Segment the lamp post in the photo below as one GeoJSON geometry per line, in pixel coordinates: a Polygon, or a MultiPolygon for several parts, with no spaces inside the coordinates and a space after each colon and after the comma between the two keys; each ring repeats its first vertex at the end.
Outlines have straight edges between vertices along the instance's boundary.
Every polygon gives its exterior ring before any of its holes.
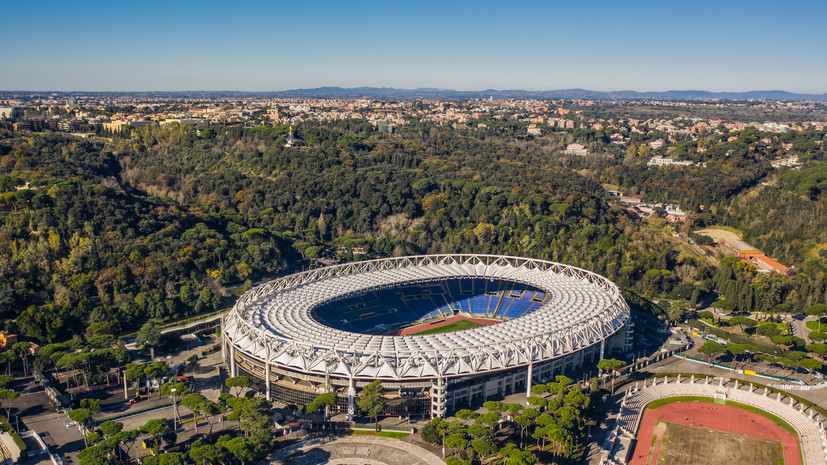
{"type": "Polygon", "coordinates": [[[177,390],[178,389],[173,387],[170,390],[172,397],[174,411],[173,414],[173,431],[177,430],[176,416],[177,412],[177,405],[175,401],[175,394],[177,390]]]}

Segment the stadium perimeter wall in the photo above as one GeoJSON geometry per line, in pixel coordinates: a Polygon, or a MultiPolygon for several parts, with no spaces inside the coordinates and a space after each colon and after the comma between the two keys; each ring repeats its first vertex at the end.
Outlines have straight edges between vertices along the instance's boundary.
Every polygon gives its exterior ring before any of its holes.
{"type": "MultiPolygon", "coordinates": [[[[232,375],[244,373],[256,380],[268,397],[287,403],[305,404],[321,393],[335,389],[340,395],[339,412],[356,413],[354,398],[357,390],[375,379],[380,379],[391,399],[389,413],[396,415],[419,415],[444,416],[447,411],[466,407],[484,401],[489,397],[523,391],[530,393],[531,384],[551,380],[555,376],[598,361],[615,348],[622,349],[631,337],[626,330],[628,307],[617,288],[605,278],[586,271],[556,263],[510,257],[466,255],[404,257],[371,266],[352,264],[347,273],[358,275],[397,266],[422,267],[452,267],[458,277],[485,277],[504,274],[517,270],[524,273],[556,273],[587,286],[592,286],[610,296],[611,304],[605,311],[610,319],[592,318],[581,331],[579,324],[552,334],[530,334],[498,347],[479,347],[477,355],[468,355],[468,348],[456,347],[458,355],[454,356],[446,350],[433,360],[433,366],[438,372],[433,375],[410,378],[391,376],[354,376],[358,365],[351,356],[350,374],[345,376],[335,370],[328,370],[324,373],[301,368],[311,363],[298,364],[273,363],[288,351],[294,360],[298,357],[312,357],[324,348],[311,348],[281,343],[281,348],[270,347],[267,334],[243,332],[244,346],[238,343],[239,327],[228,329],[226,322],[222,322],[223,354],[232,375]],[[473,363],[489,369],[467,370],[473,363]],[[454,375],[445,370],[450,361],[453,365],[454,375]],[[500,363],[499,369],[491,362],[500,363]]],[[[268,293],[259,291],[254,298],[244,295],[229,316],[238,320],[243,314],[243,307],[254,301],[267,298],[268,293]]],[[[301,285],[313,284],[313,277],[293,276],[282,279],[301,285]]],[[[386,356],[364,357],[360,364],[394,362],[386,356]]],[[[338,351],[332,348],[341,361],[347,357],[347,350],[338,351]]],[[[319,274],[318,279],[335,275],[335,270],[323,270],[327,275],[319,274]]],[[[270,283],[270,289],[286,289],[288,285],[270,283]]],[[[566,312],[565,307],[553,311],[566,312]]],[[[397,357],[397,367],[403,362],[397,357]]]]}

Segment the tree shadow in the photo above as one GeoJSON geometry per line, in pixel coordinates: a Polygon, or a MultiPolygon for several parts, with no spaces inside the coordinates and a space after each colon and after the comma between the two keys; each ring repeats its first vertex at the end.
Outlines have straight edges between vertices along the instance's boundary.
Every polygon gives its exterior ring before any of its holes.
{"type": "Polygon", "coordinates": [[[306,450],[301,450],[288,456],[284,461],[284,465],[312,465],[326,463],[331,456],[330,452],[320,448],[314,448],[306,450]]]}

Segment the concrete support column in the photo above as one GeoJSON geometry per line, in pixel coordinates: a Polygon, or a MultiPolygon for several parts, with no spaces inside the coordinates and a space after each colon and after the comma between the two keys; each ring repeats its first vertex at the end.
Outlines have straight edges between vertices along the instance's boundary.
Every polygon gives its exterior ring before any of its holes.
{"type": "Polygon", "coordinates": [[[347,419],[352,421],[355,415],[355,399],[356,393],[355,384],[352,376],[349,380],[349,384],[347,393],[348,397],[348,404],[347,419]]]}
{"type": "MultiPolygon", "coordinates": [[[[529,363],[527,368],[526,389],[526,394],[527,398],[532,396],[532,392],[531,390],[532,386],[533,372],[533,364],[529,363]]],[[[526,404],[529,405],[528,401],[526,401],[526,404]]]]}
{"type": "Polygon", "coordinates": [[[270,362],[270,349],[269,344],[266,347],[265,370],[266,397],[269,402],[271,399],[271,394],[270,365],[269,360],[270,362]]]}
{"type": "Polygon", "coordinates": [[[440,377],[432,384],[431,401],[431,417],[433,418],[437,417],[444,418],[447,411],[446,402],[446,381],[440,377]]]}
{"type": "Polygon", "coordinates": [[[604,359],[605,347],[605,339],[602,339],[600,345],[600,355],[599,360],[603,360],[604,359]]]}
{"type": "Polygon", "coordinates": [[[229,348],[230,362],[230,376],[232,377],[236,377],[237,375],[236,370],[235,351],[235,347],[231,344],[229,348]]]}
{"type": "Polygon", "coordinates": [[[222,342],[221,348],[222,354],[221,356],[223,361],[226,363],[227,358],[226,355],[227,349],[226,351],[227,345],[226,335],[224,332],[224,319],[222,316],[221,321],[221,344],[222,342]]]}

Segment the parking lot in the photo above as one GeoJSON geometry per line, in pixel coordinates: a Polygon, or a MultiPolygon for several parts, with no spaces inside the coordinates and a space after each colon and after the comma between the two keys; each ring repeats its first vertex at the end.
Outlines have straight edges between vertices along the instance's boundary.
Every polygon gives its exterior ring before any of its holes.
{"type": "MultiPolygon", "coordinates": [[[[41,437],[52,452],[66,463],[77,463],[77,454],[84,446],[82,435],[76,426],[66,427],[70,421],[66,415],[50,405],[48,397],[42,387],[30,378],[16,386],[22,395],[15,401],[15,411],[23,427],[36,431],[41,437]]],[[[27,464],[35,464],[45,459],[48,463],[48,456],[38,456],[23,462],[27,464]]]]}

